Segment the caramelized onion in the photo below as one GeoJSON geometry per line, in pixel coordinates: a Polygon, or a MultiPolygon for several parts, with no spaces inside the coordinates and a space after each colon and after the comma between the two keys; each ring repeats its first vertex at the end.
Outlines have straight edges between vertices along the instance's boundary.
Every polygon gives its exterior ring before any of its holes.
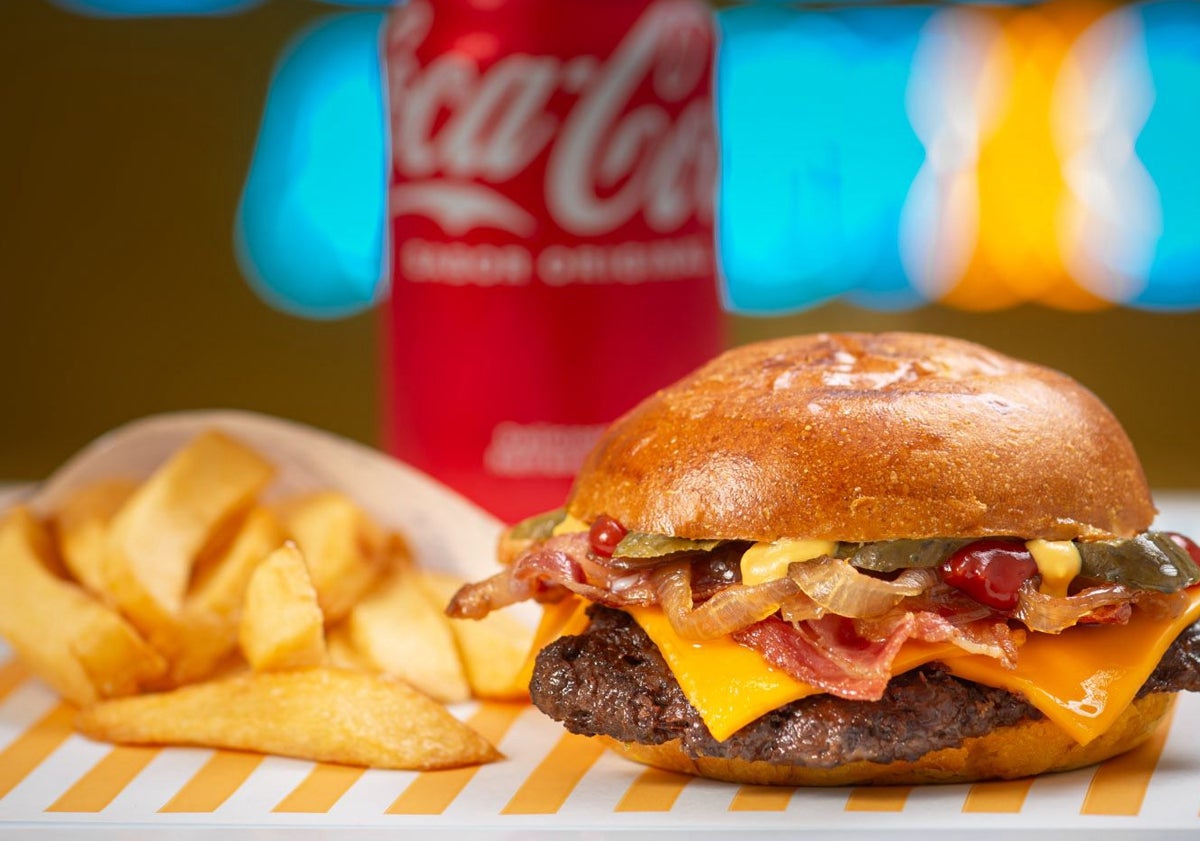
{"type": "Polygon", "coordinates": [[[455,593],[445,611],[449,617],[461,619],[482,619],[492,611],[531,598],[533,591],[532,582],[515,578],[508,568],[481,581],[465,584],[455,593]]]}
{"type": "Polygon", "coordinates": [[[1141,612],[1155,618],[1162,619],[1174,619],[1181,615],[1187,607],[1188,599],[1184,590],[1173,593],[1163,593],[1140,591],[1135,596],[1135,603],[1141,612]]]}
{"type": "Polygon", "coordinates": [[[709,599],[698,606],[693,604],[690,562],[677,562],[663,565],[653,571],[653,577],[660,604],[674,631],[685,639],[706,640],[725,636],[763,619],[777,611],[784,600],[797,592],[797,585],[787,577],[755,585],[733,585],[717,592],[709,599]]]}
{"type": "Polygon", "coordinates": [[[813,619],[822,617],[826,612],[825,608],[818,604],[804,593],[800,592],[788,598],[781,604],[780,615],[783,620],[794,625],[813,619]]]}
{"type": "Polygon", "coordinates": [[[1102,607],[1130,602],[1134,597],[1134,592],[1123,585],[1111,584],[1087,588],[1076,594],[1064,597],[1057,597],[1040,593],[1032,583],[1027,583],[1019,592],[1018,603],[1011,615],[1021,621],[1032,631],[1056,634],[1079,623],[1082,618],[1102,607]]]}
{"type": "Polygon", "coordinates": [[[936,573],[930,569],[909,569],[892,581],[883,580],[860,572],[846,560],[825,556],[811,561],[791,564],[788,569],[788,578],[797,584],[799,589],[826,612],[853,618],[877,616],[887,612],[904,598],[919,595],[931,587],[937,580],[936,573]]]}

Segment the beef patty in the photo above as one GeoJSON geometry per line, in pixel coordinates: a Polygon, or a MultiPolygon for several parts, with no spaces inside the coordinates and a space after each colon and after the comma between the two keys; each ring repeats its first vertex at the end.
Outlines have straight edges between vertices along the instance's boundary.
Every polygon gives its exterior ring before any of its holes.
{"type": "MultiPolygon", "coordinates": [[[[859,760],[887,763],[898,760],[914,760],[928,752],[958,745],[965,739],[1043,715],[1019,695],[956,678],[934,663],[893,678],[880,701],[851,701],[823,694],[795,701],[762,716],[723,742],[716,741],[686,698],[655,645],[627,613],[594,605],[589,609],[591,624],[581,635],[560,638],[539,652],[530,688],[533,704],[573,732],[585,735],[606,735],[623,742],[658,744],[677,739],[686,754],[824,768],[859,760]]],[[[1139,694],[1200,689],[1200,626],[1199,622],[1186,629],[1172,645],[1139,694]]]]}

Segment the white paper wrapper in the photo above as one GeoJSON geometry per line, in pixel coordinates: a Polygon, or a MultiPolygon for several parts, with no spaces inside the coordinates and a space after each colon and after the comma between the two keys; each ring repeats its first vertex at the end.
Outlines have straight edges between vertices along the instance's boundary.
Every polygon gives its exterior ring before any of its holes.
{"type": "Polygon", "coordinates": [[[381,524],[404,533],[423,564],[473,578],[494,571],[496,539],[502,526],[498,520],[428,476],[360,444],[300,424],[246,412],[224,411],[199,411],[148,417],[121,427],[92,442],[34,490],[29,502],[38,514],[50,514],[71,490],[101,478],[147,476],[172,453],[205,429],[218,429],[254,448],[275,464],[279,472],[269,491],[269,496],[285,496],[304,491],[331,488],[345,492],[381,524]]]}
{"type": "MultiPolygon", "coordinates": [[[[487,839],[653,837],[669,832],[720,837],[752,831],[756,840],[811,833],[813,837],[912,839],[947,838],[1018,839],[1200,838],[1200,694],[1183,694],[1172,721],[1147,747],[1094,768],[1025,781],[900,789],[788,790],[737,786],[647,771],[572,735],[531,707],[466,704],[453,708],[456,715],[492,729],[506,760],[471,771],[431,773],[348,769],[277,757],[257,757],[193,748],[118,748],[90,741],[69,731],[70,713],[44,685],[24,672],[0,643],[0,837],[48,839],[83,838],[213,838],[232,829],[254,839],[463,837],[487,839]]],[[[69,489],[100,477],[143,476],[198,431],[216,426],[270,457],[280,470],[273,494],[332,487],[349,493],[381,524],[404,531],[423,564],[477,578],[494,571],[493,551],[501,523],[431,479],[362,446],[289,422],[238,412],[195,412],[147,418],[116,430],[93,443],[41,485],[28,491],[0,490],[0,510],[19,498],[46,514],[69,489]]],[[[1160,526],[1200,536],[1200,494],[1176,493],[1160,497],[1160,526]]]]}

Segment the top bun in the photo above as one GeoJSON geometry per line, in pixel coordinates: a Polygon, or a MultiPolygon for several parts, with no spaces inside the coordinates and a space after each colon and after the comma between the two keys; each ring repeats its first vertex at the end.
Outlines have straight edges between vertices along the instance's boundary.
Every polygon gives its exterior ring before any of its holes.
{"type": "Polygon", "coordinates": [[[1107,407],[1091,392],[1063,373],[1010,358],[967,341],[932,335],[889,333],[881,334],[825,334],[768,341],[732,349],[641,403],[611,426],[585,461],[567,502],[568,513],[587,523],[606,513],[631,530],[694,538],[765,540],[793,537],[859,542],[924,537],[1013,536],[1061,540],[1129,537],[1147,529],[1155,514],[1146,479],[1131,442],[1107,407]]]}

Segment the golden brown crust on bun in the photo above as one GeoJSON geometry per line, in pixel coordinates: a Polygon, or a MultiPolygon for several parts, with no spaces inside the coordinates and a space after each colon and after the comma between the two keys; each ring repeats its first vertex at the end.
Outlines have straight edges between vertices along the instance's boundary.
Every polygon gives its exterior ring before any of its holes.
{"type": "Polygon", "coordinates": [[[735,348],[640,404],[611,426],[584,464],[568,501],[568,513],[587,523],[606,513],[629,529],[684,537],[765,540],[792,537],[863,541],[940,536],[1010,535],[1054,539],[1129,537],[1148,528],[1155,514],[1148,487],[1132,444],[1113,415],[1095,395],[1068,376],[958,339],[920,334],[826,334],[779,339],[735,348]]]}
{"type": "Polygon", "coordinates": [[[678,740],[659,745],[621,743],[608,737],[598,737],[621,756],[662,769],[740,783],[777,785],[831,786],[852,785],[902,785],[967,782],[990,779],[1011,779],[1087,766],[1132,749],[1148,739],[1173,706],[1175,694],[1158,693],[1136,700],[1106,733],[1084,746],[1046,718],[998,728],[984,736],[967,739],[961,746],[934,751],[913,762],[899,761],[886,764],[860,761],[825,769],[706,757],[692,759],[681,750],[678,740]]]}

